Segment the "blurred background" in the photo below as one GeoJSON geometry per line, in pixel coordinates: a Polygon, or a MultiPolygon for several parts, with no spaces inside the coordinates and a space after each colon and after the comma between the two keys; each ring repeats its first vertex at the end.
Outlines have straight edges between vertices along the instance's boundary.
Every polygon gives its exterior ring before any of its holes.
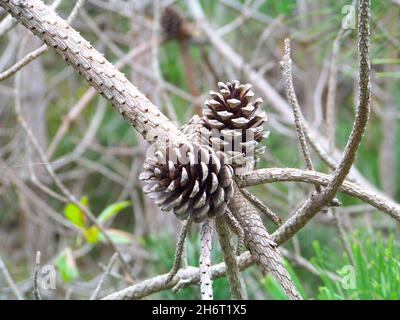
{"type": "MultiPolygon", "coordinates": [[[[5,275],[7,269],[21,296],[31,299],[36,251],[41,251],[41,265],[56,268],[55,288],[41,288],[42,297],[57,299],[85,299],[90,297],[114,251],[104,240],[104,235],[88,220],[80,209],[64,197],[44,168],[43,161],[17,118],[21,114],[56,175],[74,196],[96,216],[129,264],[134,282],[168,272],[172,265],[178,231],[181,224],[174,215],[162,212],[143,194],[138,176],[141,171],[147,145],[129,124],[51,49],[8,77],[4,72],[43,44],[23,27],[8,19],[6,13],[0,10],[0,271],[0,299],[15,299],[16,295],[5,275]]],[[[116,64],[139,89],[172,120],[181,125],[201,110],[203,102],[219,81],[237,80],[253,83],[255,95],[264,98],[264,110],[268,113],[270,137],[266,141],[267,151],[257,167],[279,167],[304,168],[290,109],[280,109],[280,101],[286,99],[279,62],[282,58],[284,38],[291,38],[294,84],[300,105],[315,138],[323,145],[329,156],[339,159],[353,124],[357,93],[357,1],[263,0],[169,1],[125,0],[88,0],[83,2],[71,24],[109,60],[116,64]]],[[[310,299],[396,299],[400,298],[399,227],[396,221],[356,199],[338,193],[342,206],[319,215],[283,247],[287,265],[304,297],[310,299]]],[[[363,184],[381,191],[396,201],[400,201],[399,119],[400,113],[400,1],[372,1],[371,48],[372,70],[372,110],[371,119],[355,164],[354,177],[363,184]]],[[[313,185],[297,183],[272,183],[249,189],[283,219],[290,215],[313,189],[313,185]]],[[[251,299],[286,299],[273,278],[265,277],[253,266],[243,272],[248,294],[251,299]]],[[[128,286],[131,282],[117,266],[103,285],[100,296],[128,286]]],[[[194,285],[175,294],[167,291],[151,295],[149,299],[199,299],[199,289],[194,285]]],[[[199,247],[198,228],[193,227],[187,242],[187,257],[190,265],[197,266],[199,247]]],[[[215,299],[230,298],[226,279],[215,280],[215,299]]],[[[67,19],[77,1],[54,1],[60,15],[67,19]]],[[[313,151],[313,159],[319,171],[329,173],[332,169],[313,151]]],[[[223,260],[216,244],[213,260],[216,264],[223,260]]],[[[273,232],[277,227],[264,219],[269,231],[273,232]]]]}

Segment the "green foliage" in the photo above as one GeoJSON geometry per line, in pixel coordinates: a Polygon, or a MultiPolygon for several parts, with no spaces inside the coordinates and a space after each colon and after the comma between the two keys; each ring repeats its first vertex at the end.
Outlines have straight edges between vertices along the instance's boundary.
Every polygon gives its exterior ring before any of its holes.
{"type": "Polygon", "coordinates": [[[105,208],[99,215],[97,219],[97,220],[99,223],[103,223],[107,221],[116,215],[125,208],[129,206],[130,206],[131,202],[129,201],[121,201],[123,202],[118,202],[110,205],[105,208]]]}
{"type": "MultiPolygon", "coordinates": [[[[175,241],[167,234],[151,237],[143,238],[141,242],[147,250],[153,254],[157,259],[157,261],[152,263],[151,270],[151,274],[161,274],[169,272],[173,264],[175,248],[175,241]]],[[[164,291],[153,297],[155,298],[176,300],[177,299],[200,299],[200,290],[198,286],[193,286],[175,293],[170,290],[164,291]]],[[[199,246],[200,240],[198,235],[188,237],[186,244],[188,263],[192,266],[198,266],[199,250],[199,246]]],[[[230,295],[228,282],[226,278],[213,280],[213,285],[214,299],[219,300],[226,299],[230,299],[230,295]]],[[[213,262],[215,263],[222,260],[222,256],[219,247],[218,241],[215,241],[213,248],[213,262]]],[[[245,271],[245,276],[248,276],[248,270],[245,271]]]]}
{"type": "MultiPolygon", "coordinates": [[[[66,218],[82,231],[84,238],[88,243],[95,244],[101,241],[105,242],[105,236],[101,232],[98,227],[94,225],[88,227],[85,214],[75,203],[68,203],[65,208],[64,211],[66,218]]],[[[109,205],[101,212],[97,218],[97,222],[101,225],[108,221],[124,209],[131,205],[131,201],[122,201],[109,205]]],[[[128,244],[132,242],[132,236],[129,234],[120,230],[112,229],[106,229],[105,231],[116,244],[128,244]]],[[[80,199],[80,204],[85,207],[89,207],[89,202],[88,197],[84,196],[80,199]]]]}
{"type": "MultiPolygon", "coordinates": [[[[390,236],[385,240],[380,233],[374,238],[365,232],[355,232],[354,237],[350,242],[351,251],[354,261],[354,267],[346,255],[340,255],[328,248],[321,246],[320,242],[314,240],[313,245],[315,256],[311,260],[313,264],[317,269],[319,273],[319,277],[322,284],[319,288],[318,293],[310,299],[325,300],[365,300],[388,299],[395,300],[400,299],[400,249],[394,245],[394,237],[390,236]],[[337,275],[338,279],[332,280],[331,274],[337,275]]],[[[273,299],[282,300],[288,299],[274,278],[267,276],[263,281],[264,288],[273,299]]],[[[307,296],[294,270],[286,262],[286,266],[297,288],[306,300],[307,296]]]]}
{"type": "Polygon", "coordinates": [[[85,238],[88,243],[94,244],[98,243],[100,234],[100,230],[95,226],[91,226],[91,227],[83,229],[83,234],[85,238]]]}
{"type": "MultiPolygon", "coordinates": [[[[118,244],[131,244],[134,239],[134,238],[131,233],[126,232],[121,230],[113,229],[106,229],[106,231],[105,231],[112,241],[113,243],[118,244]]],[[[105,242],[105,238],[102,232],[99,235],[99,239],[104,242],[105,242]]]]}
{"type": "MultiPolygon", "coordinates": [[[[84,212],[74,203],[68,203],[64,209],[64,214],[66,218],[82,232],[83,237],[88,244],[97,244],[100,242],[106,242],[105,236],[96,225],[89,225],[84,212]]],[[[60,273],[63,282],[68,282],[79,276],[78,270],[72,254],[72,249],[69,246],[58,255],[56,262],[56,266],[60,273]]],[[[101,225],[103,225],[124,209],[131,205],[131,201],[122,201],[110,205],[103,209],[97,218],[97,222],[101,225]]],[[[106,228],[105,231],[113,243],[123,245],[131,244],[134,239],[130,233],[121,230],[106,228]]],[[[85,207],[89,208],[89,200],[87,196],[83,196],[80,200],[80,204],[85,207]]],[[[80,246],[82,237],[78,236],[76,242],[78,246],[80,246]]]]}
{"type": "MultiPolygon", "coordinates": [[[[65,217],[78,228],[84,228],[85,226],[86,220],[84,212],[75,204],[73,203],[68,203],[65,208],[64,211],[65,217]]],[[[80,204],[85,207],[89,206],[88,205],[88,199],[85,195],[80,200],[80,204]]]]}
{"type": "Polygon", "coordinates": [[[379,233],[375,239],[366,234],[357,234],[355,239],[351,242],[352,253],[354,260],[354,270],[351,266],[347,257],[342,258],[331,254],[331,261],[324,259],[320,248],[315,245],[317,256],[315,260],[315,264],[320,270],[324,270],[333,269],[336,265],[337,273],[343,276],[342,281],[349,279],[354,274],[354,285],[352,288],[350,283],[343,283],[350,288],[344,289],[341,282],[336,282],[328,277],[321,271],[323,285],[320,289],[317,299],[349,299],[353,300],[366,299],[370,300],[381,299],[400,299],[400,249],[394,245],[394,238],[392,234],[386,241],[379,233]],[[338,269],[339,264],[342,264],[342,268],[338,269]]]}
{"type": "Polygon", "coordinates": [[[73,256],[71,248],[67,247],[60,253],[56,259],[55,264],[61,276],[62,281],[64,282],[68,282],[78,277],[79,275],[75,260],[73,256]]]}

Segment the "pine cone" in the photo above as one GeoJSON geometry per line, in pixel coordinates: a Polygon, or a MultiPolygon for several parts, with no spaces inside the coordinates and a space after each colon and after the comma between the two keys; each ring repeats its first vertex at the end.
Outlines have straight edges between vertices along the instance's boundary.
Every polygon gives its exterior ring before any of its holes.
{"type": "Polygon", "coordinates": [[[249,84],[241,84],[235,80],[227,83],[218,82],[219,92],[209,91],[212,99],[205,102],[205,108],[203,113],[204,126],[212,132],[212,136],[210,140],[214,149],[225,151],[233,167],[240,167],[245,165],[248,160],[254,162],[265,150],[265,147],[258,144],[262,139],[267,137],[269,133],[264,130],[263,125],[267,119],[265,112],[261,112],[259,107],[263,101],[260,97],[253,101],[254,92],[250,90],[252,86],[249,84]]]}
{"type": "MultiPolygon", "coordinates": [[[[191,144],[185,143],[161,147],[151,156],[147,158],[144,165],[145,171],[139,177],[145,184],[143,190],[164,211],[172,210],[179,219],[187,219],[190,215],[195,222],[202,222],[205,218],[222,215],[225,211],[227,204],[233,193],[233,170],[227,163],[226,155],[220,151],[215,152],[211,147],[192,141],[191,144]]],[[[189,123],[184,129],[193,133],[193,127],[201,128],[197,123],[189,123]]]]}
{"type": "Polygon", "coordinates": [[[183,17],[182,16],[177,10],[170,6],[163,8],[163,10],[161,16],[161,26],[163,30],[163,31],[167,37],[174,37],[179,36],[180,32],[181,32],[184,21],[183,17]]]}

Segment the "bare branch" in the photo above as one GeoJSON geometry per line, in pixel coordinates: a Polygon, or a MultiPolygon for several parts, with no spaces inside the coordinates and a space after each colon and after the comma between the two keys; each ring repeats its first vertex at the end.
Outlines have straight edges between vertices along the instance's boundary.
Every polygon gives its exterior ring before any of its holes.
{"type": "Polygon", "coordinates": [[[200,284],[201,294],[202,300],[213,300],[212,277],[212,266],[211,262],[212,250],[212,241],[214,230],[214,226],[215,222],[214,219],[207,219],[201,223],[200,230],[200,240],[201,244],[200,253],[200,265],[199,269],[200,275],[200,284]]]}
{"type": "Polygon", "coordinates": [[[248,191],[244,189],[240,189],[241,192],[246,198],[248,200],[258,209],[263,213],[272,221],[278,226],[282,224],[282,219],[274,212],[260,200],[258,198],[248,191]]]}
{"type": "Polygon", "coordinates": [[[24,300],[24,298],[14,281],[3,260],[1,256],[0,257],[0,271],[3,275],[5,280],[10,287],[12,291],[18,300],[24,300]]]}
{"type": "Polygon", "coordinates": [[[359,55],[359,99],[357,108],[355,121],[341,161],[339,165],[335,171],[331,180],[324,190],[320,193],[313,193],[304,203],[297,212],[290,217],[281,228],[276,231],[280,239],[285,239],[298,231],[325,206],[331,202],[348,174],[355,159],[357,151],[369,119],[370,109],[370,69],[369,50],[370,32],[369,28],[370,24],[370,4],[369,0],[361,0],[359,12],[359,34],[358,32],[359,41],[358,49],[359,55]]]}
{"type": "Polygon", "coordinates": [[[238,221],[243,229],[246,243],[254,258],[261,270],[264,274],[271,273],[280,284],[289,298],[297,300],[301,298],[290,277],[290,276],[283,266],[281,256],[274,241],[268,233],[263,224],[261,219],[256,210],[244,197],[235,182],[234,187],[235,191],[234,195],[230,201],[228,206],[232,213],[238,221]]]}
{"type": "Polygon", "coordinates": [[[236,256],[235,251],[230,241],[231,237],[230,231],[226,221],[224,217],[216,217],[216,228],[219,238],[219,240],[223,254],[225,263],[227,268],[227,274],[229,282],[231,294],[232,299],[239,300],[245,299],[245,295],[241,277],[237,264],[236,256]]]}
{"type": "Polygon", "coordinates": [[[190,216],[188,219],[183,222],[181,231],[180,232],[178,240],[176,244],[176,248],[173,266],[166,281],[168,282],[172,281],[173,277],[178,273],[180,266],[181,268],[182,257],[184,253],[184,249],[185,241],[187,234],[189,231],[192,224],[192,219],[190,216]]]}
{"type": "Polygon", "coordinates": [[[38,279],[40,268],[40,263],[41,255],[40,251],[37,251],[36,256],[34,272],[33,287],[33,293],[36,300],[42,300],[41,297],[39,288],[38,283],[38,279]]]}
{"type": "Polygon", "coordinates": [[[311,158],[311,154],[307,144],[304,132],[304,118],[300,109],[297,98],[294,88],[292,76],[292,64],[291,55],[290,40],[285,38],[284,47],[284,54],[281,63],[281,67],[284,80],[287,97],[289,103],[292,108],[294,117],[294,122],[300,145],[302,151],[306,166],[308,170],[314,170],[314,166],[311,158]]]}
{"type": "MultiPolygon", "coordinates": [[[[168,277],[168,273],[151,278],[111,294],[103,298],[106,300],[126,300],[139,299],[154,293],[173,288],[180,281],[184,280],[187,285],[194,285],[200,283],[200,272],[199,268],[191,267],[181,269],[171,282],[166,283],[166,278],[168,277]]],[[[242,270],[250,266],[253,262],[252,257],[248,251],[237,258],[238,268],[242,270]]],[[[212,266],[212,279],[217,279],[226,276],[226,267],[225,263],[219,263],[219,264],[212,266]]]]}
{"type": "Polygon", "coordinates": [[[130,121],[135,128],[150,143],[158,142],[164,144],[169,141],[186,141],[186,137],[152,103],[109,62],[91,45],[84,39],[64,20],[51,10],[39,0],[11,2],[7,0],[0,0],[0,5],[47,44],[53,48],[59,54],[100,93],[113,104],[121,115],[130,121]]]}
{"type": "Polygon", "coordinates": [[[244,247],[244,232],[242,228],[238,222],[229,209],[226,209],[225,214],[226,221],[228,224],[231,230],[236,234],[238,239],[237,240],[236,254],[238,257],[241,253],[244,247]]]}
{"type": "Polygon", "coordinates": [[[109,262],[103,274],[94,291],[90,298],[90,300],[96,300],[102,286],[105,280],[111,272],[113,267],[114,266],[116,262],[118,257],[118,253],[114,253],[109,262]]]}
{"type": "MultiPolygon", "coordinates": [[[[39,57],[47,51],[49,47],[46,45],[42,45],[41,47],[35,50],[28,54],[23,58],[7,70],[1,73],[0,76],[0,81],[4,80],[15,74],[15,73],[34,60],[39,57]]],[[[85,0],[78,0],[70,14],[68,18],[67,17],[67,22],[70,23],[73,21],[77,14],[81,6],[84,4],[85,0]]],[[[58,1],[58,5],[61,1],[58,1]]]]}
{"type": "MultiPolygon", "coordinates": [[[[246,173],[235,177],[239,187],[247,187],[265,183],[282,182],[302,182],[322,185],[327,186],[331,180],[331,176],[323,173],[293,168],[268,168],[264,169],[259,169],[249,173],[246,173]]],[[[371,205],[381,211],[389,215],[398,221],[400,221],[400,205],[387,198],[377,194],[376,193],[357,184],[345,180],[338,190],[359,199],[371,205]]]]}

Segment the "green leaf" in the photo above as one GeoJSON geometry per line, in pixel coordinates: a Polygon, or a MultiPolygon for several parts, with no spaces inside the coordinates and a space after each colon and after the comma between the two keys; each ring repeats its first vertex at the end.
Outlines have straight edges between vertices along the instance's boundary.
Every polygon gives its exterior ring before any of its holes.
{"type": "Polygon", "coordinates": [[[130,205],[132,203],[129,201],[121,201],[123,202],[118,202],[110,205],[105,208],[100,214],[97,219],[99,223],[103,223],[111,218],[117,214],[122,210],[130,205]]]}
{"type": "MultiPolygon", "coordinates": [[[[129,244],[133,242],[134,238],[130,233],[121,230],[113,229],[107,229],[106,232],[107,234],[115,244],[129,244]]],[[[105,235],[101,233],[100,236],[100,240],[104,242],[106,241],[104,236],[105,235]]]]}
{"type": "MultiPolygon", "coordinates": [[[[69,221],[79,228],[84,228],[85,226],[85,222],[86,220],[84,212],[81,211],[78,206],[77,206],[73,203],[69,203],[65,206],[64,213],[64,214],[69,221]]],[[[83,206],[87,207],[88,205],[88,200],[87,196],[83,196],[80,200],[80,202],[83,206]]]]}
{"type": "Polygon", "coordinates": [[[72,252],[71,248],[68,247],[62,251],[58,256],[56,259],[55,264],[57,268],[61,275],[61,278],[63,282],[68,282],[78,277],[79,273],[72,252]]]}
{"type": "Polygon", "coordinates": [[[85,238],[88,243],[95,244],[99,242],[100,237],[100,233],[99,229],[95,226],[92,226],[92,227],[84,229],[83,233],[85,238]]]}

